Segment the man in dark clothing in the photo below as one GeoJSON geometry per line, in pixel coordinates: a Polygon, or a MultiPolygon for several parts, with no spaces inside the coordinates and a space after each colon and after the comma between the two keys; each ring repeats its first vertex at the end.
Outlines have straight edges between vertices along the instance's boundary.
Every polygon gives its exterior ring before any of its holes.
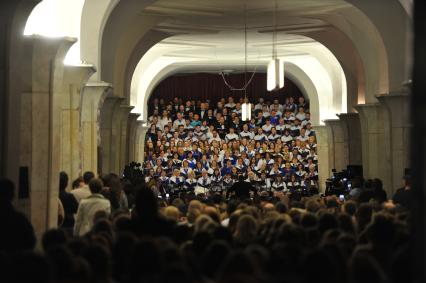
{"type": "Polygon", "coordinates": [[[237,198],[241,200],[245,200],[250,198],[250,191],[256,192],[255,188],[253,187],[251,183],[244,181],[244,177],[240,174],[239,181],[233,184],[229,189],[226,194],[227,199],[228,198],[230,194],[234,193],[237,198]]]}
{"type": "Polygon", "coordinates": [[[398,204],[407,209],[411,209],[412,202],[411,181],[410,176],[405,175],[403,181],[403,187],[397,190],[393,197],[393,203],[398,204]]]}
{"type": "Polygon", "coordinates": [[[75,220],[74,221],[74,216],[77,212],[78,207],[78,203],[76,199],[73,194],[66,192],[66,190],[68,183],[68,175],[64,172],[60,172],[59,196],[59,197],[64,209],[65,217],[64,221],[62,225],[62,228],[68,232],[72,233],[73,228],[75,220]]]}
{"type": "Polygon", "coordinates": [[[9,253],[34,249],[36,243],[36,239],[33,227],[24,214],[16,211],[12,204],[12,201],[14,197],[14,192],[15,188],[13,183],[7,179],[0,179],[0,222],[2,226],[2,230],[0,234],[0,252],[4,252],[9,253]]]}
{"type": "Polygon", "coordinates": [[[135,207],[132,213],[131,228],[132,232],[139,236],[166,236],[173,235],[175,226],[175,224],[161,216],[158,211],[158,205],[157,200],[154,194],[146,185],[142,185],[142,187],[137,191],[135,199],[135,207]]]}

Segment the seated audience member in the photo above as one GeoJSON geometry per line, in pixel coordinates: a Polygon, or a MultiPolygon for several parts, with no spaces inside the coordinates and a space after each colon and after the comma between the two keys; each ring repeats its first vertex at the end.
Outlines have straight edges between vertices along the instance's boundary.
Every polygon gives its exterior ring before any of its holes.
{"type": "Polygon", "coordinates": [[[88,184],[91,194],[88,198],[82,199],[79,205],[76,218],[74,229],[74,235],[80,236],[84,235],[89,232],[94,224],[94,217],[100,210],[108,214],[111,213],[111,206],[110,201],[106,199],[101,193],[103,186],[103,182],[99,179],[92,178],[88,184]]]}

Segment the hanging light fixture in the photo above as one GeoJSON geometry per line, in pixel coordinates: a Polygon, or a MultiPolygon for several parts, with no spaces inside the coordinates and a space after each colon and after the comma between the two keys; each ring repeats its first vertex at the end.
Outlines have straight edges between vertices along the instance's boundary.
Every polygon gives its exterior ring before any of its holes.
{"type": "Polygon", "coordinates": [[[251,119],[251,105],[248,101],[248,99],[245,99],[243,104],[242,105],[242,121],[250,121],[251,119]]]}
{"type": "Polygon", "coordinates": [[[278,6],[277,1],[275,1],[274,20],[274,25],[272,45],[272,60],[268,63],[267,74],[267,90],[270,91],[277,90],[284,87],[284,61],[278,58],[277,53],[276,41],[277,39],[277,12],[278,6]]]}
{"type": "MultiPolygon", "coordinates": [[[[247,85],[248,87],[247,78],[247,9],[245,5],[244,23],[245,21],[245,54],[244,75],[245,84],[244,93],[244,102],[242,105],[241,113],[242,115],[242,121],[250,121],[251,119],[251,108],[252,108],[247,97],[247,85]]],[[[252,77],[250,80],[251,81],[252,77]]]]}

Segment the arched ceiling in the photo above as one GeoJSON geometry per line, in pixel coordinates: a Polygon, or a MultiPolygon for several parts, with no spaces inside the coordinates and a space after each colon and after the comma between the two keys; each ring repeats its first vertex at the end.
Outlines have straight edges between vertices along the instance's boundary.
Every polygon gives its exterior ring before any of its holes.
{"type": "MultiPolygon", "coordinates": [[[[245,53],[244,49],[245,41],[244,34],[240,29],[202,35],[190,34],[170,37],[162,41],[149,50],[139,63],[134,73],[131,88],[131,104],[135,106],[134,112],[141,113],[141,120],[145,115],[144,107],[153,88],[152,83],[156,84],[171,73],[181,72],[205,72],[218,73],[224,71],[228,73],[244,71],[245,53]],[[170,72],[162,72],[167,67],[170,72]]],[[[296,66],[311,77],[310,84],[314,84],[316,89],[315,93],[321,95],[320,109],[314,110],[318,113],[317,122],[334,117],[336,113],[346,112],[346,79],[338,61],[329,50],[319,43],[307,37],[295,35],[279,35],[277,39],[278,57],[284,58],[286,66],[286,74],[298,78],[292,73],[295,68],[289,66],[296,66]]],[[[248,71],[265,72],[267,64],[271,59],[271,34],[251,31],[248,33],[247,64],[248,71]]],[[[308,83],[306,78],[298,80],[308,83]]]]}
{"type": "MultiPolygon", "coordinates": [[[[264,69],[269,54],[275,0],[125,0],[45,0],[32,12],[42,21],[50,20],[50,25],[66,29],[64,23],[74,26],[68,30],[80,29],[80,33],[70,32],[61,34],[80,38],[81,61],[94,64],[99,71],[90,79],[96,81],[103,80],[113,84],[115,95],[125,97],[129,103],[135,104],[134,94],[140,84],[151,85],[142,74],[148,70],[163,74],[169,73],[153,69],[153,65],[165,68],[172,65],[182,71],[210,71],[225,68],[241,70],[242,28],[244,21],[244,8],[246,4],[249,30],[249,62],[252,69],[258,64],[258,70],[264,69]],[[53,5],[55,1],[57,9],[41,16],[41,6],[53,5]],[[65,20],[71,15],[78,23],[65,20]]],[[[279,54],[289,61],[311,58],[321,66],[324,80],[328,75],[332,100],[327,103],[336,112],[354,111],[352,107],[358,103],[376,102],[375,96],[399,90],[402,82],[410,78],[412,29],[411,24],[412,0],[278,0],[277,23],[279,35],[279,54]]],[[[310,74],[311,82],[322,80],[320,75],[304,70],[305,74],[310,74]]],[[[34,33],[45,34],[33,28],[34,33]]],[[[319,90],[320,102],[323,94],[319,90]]],[[[157,74],[150,74],[153,79],[157,74]]]]}

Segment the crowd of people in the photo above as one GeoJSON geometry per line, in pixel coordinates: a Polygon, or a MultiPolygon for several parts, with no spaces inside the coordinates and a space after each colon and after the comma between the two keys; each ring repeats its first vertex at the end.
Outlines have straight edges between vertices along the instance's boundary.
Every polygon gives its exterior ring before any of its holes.
{"type": "Polygon", "coordinates": [[[124,178],[114,174],[96,176],[93,172],[86,172],[71,183],[65,171],[59,175],[58,228],[49,230],[37,239],[31,222],[13,206],[15,188],[11,181],[0,178],[0,222],[3,228],[0,234],[0,282],[77,283],[131,283],[135,282],[216,283],[355,282],[405,283],[414,281],[410,268],[413,264],[410,247],[411,215],[411,184],[409,176],[405,177],[403,186],[389,199],[379,179],[365,181],[361,178],[351,179],[352,189],[343,199],[334,195],[326,196],[312,192],[318,185],[316,176],[315,133],[310,127],[309,114],[298,115],[308,108],[303,99],[298,99],[298,108],[291,98],[281,106],[276,100],[269,105],[261,100],[254,108],[256,118],[248,123],[239,123],[240,104],[229,98],[226,104],[220,100],[215,111],[205,102],[200,103],[200,113],[193,110],[197,103],[187,102],[181,105],[178,98],[172,104],[154,103],[151,130],[147,138],[147,161],[141,170],[134,170],[139,164],[133,164],[125,169],[124,178]],[[209,180],[210,184],[205,185],[202,180],[209,180]],[[198,185],[190,186],[191,179],[198,185]],[[214,183],[220,177],[221,183],[214,183]]]}
{"type": "MultiPolygon", "coordinates": [[[[380,180],[370,180],[360,185],[350,199],[342,201],[336,196],[320,197],[316,195],[303,197],[299,200],[292,199],[283,192],[277,192],[272,197],[265,191],[252,198],[233,195],[228,199],[219,193],[211,194],[206,198],[190,194],[170,200],[160,199],[143,181],[139,184],[131,184],[124,180],[117,183],[113,174],[97,179],[92,172],[86,172],[82,178],[73,182],[74,189],[68,192],[66,174],[61,172],[61,189],[60,198],[65,214],[58,228],[46,231],[39,241],[38,247],[32,226],[25,216],[13,207],[14,184],[7,180],[0,180],[0,222],[3,228],[0,234],[0,282],[80,283],[121,282],[175,282],[195,283],[308,282],[412,282],[413,275],[410,269],[414,260],[410,250],[410,213],[407,204],[410,197],[410,184],[408,178],[394,197],[394,201],[384,198],[380,180]]],[[[233,185],[247,186],[247,182],[241,181],[233,185]]]]}
{"type": "Polygon", "coordinates": [[[144,172],[147,183],[155,183],[161,196],[175,198],[184,193],[206,194],[219,193],[229,194],[229,188],[240,179],[252,183],[257,192],[265,191],[269,193],[284,192],[293,195],[308,195],[318,192],[318,164],[316,137],[311,122],[308,104],[302,96],[297,98],[287,97],[282,103],[277,99],[266,101],[262,98],[252,108],[252,119],[245,121],[241,121],[243,98],[236,101],[231,97],[220,99],[215,106],[208,101],[174,99],[167,103],[163,100],[155,99],[150,107],[152,112],[149,118],[150,127],[146,136],[144,172]]]}

